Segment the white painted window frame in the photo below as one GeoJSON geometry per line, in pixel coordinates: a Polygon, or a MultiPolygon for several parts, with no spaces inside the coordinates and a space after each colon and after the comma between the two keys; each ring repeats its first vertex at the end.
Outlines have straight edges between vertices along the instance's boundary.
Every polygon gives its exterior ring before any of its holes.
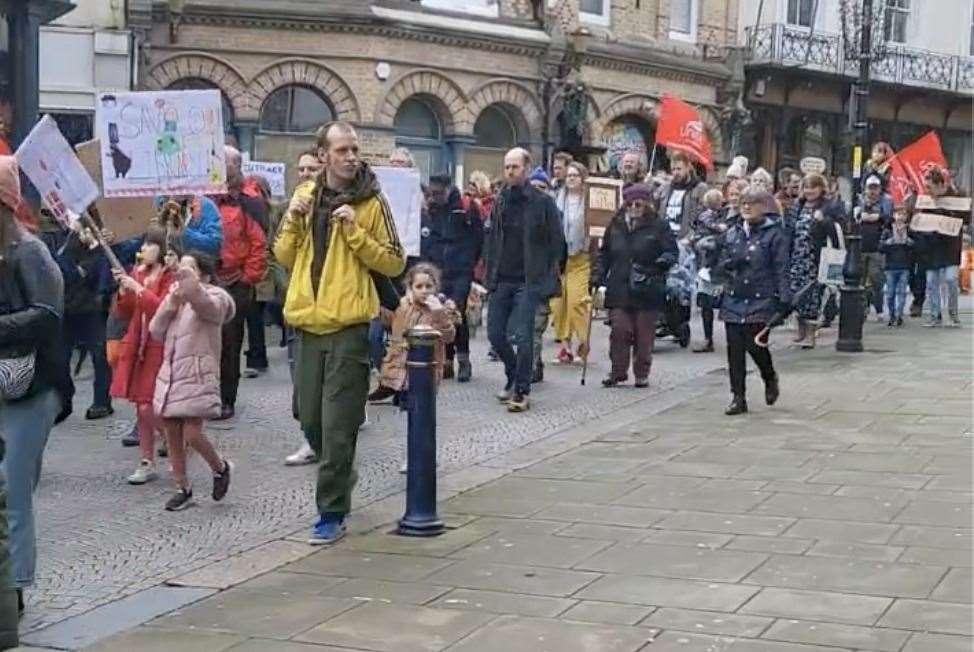
{"type": "Polygon", "coordinates": [[[499,0],[497,0],[491,5],[485,0],[421,0],[421,5],[425,8],[496,18],[499,17],[499,0]]]}
{"type": "Polygon", "coordinates": [[[700,0],[687,0],[690,4],[690,33],[672,29],[669,30],[669,39],[674,40],[695,43],[697,42],[700,4],[700,0]]]}

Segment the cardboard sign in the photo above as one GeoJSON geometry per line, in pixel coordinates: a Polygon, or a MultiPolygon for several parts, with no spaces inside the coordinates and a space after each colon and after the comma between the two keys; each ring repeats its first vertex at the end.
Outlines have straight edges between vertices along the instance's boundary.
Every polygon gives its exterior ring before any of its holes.
{"type": "Polygon", "coordinates": [[[241,169],[243,174],[264,177],[270,185],[272,197],[278,198],[282,198],[286,197],[286,167],[285,163],[279,162],[270,162],[248,161],[243,163],[241,169]]]}
{"type": "MultiPolygon", "coordinates": [[[[119,241],[140,235],[145,232],[150,220],[157,213],[153,197],[133,197],[105,198],[96,199],[95,205],[103,228],[113,232],[119,241]]],[[[81,163],[99,187],[102,182],[101,147],[98,138],[76,145],[77,155],[81,163]]]]}
{"type": "Polygon", "coordinates": [[[37,189],[45,205],[58,220],[66,223],[77,219],[99,196],[98,187],[84,168],[59,130],[55,121],[50,115],[45,115],[34,127],[19,147],[15,155],[20,168],[37,189]]]}
{"type": "Polygon", "coordinates": [[[105,197],[127,197],[167,195],[220,194],[226,192],[226,169],[224,155],[224,134],[220,93],[216,90],[179,91],[100,93],[97,100],[96,137],[100,140],[103,169],[103,189],[105,197]]]}
{"type": "Polygon", "coordinates": [[[971,199],[968,197],[943,196],[936,198],[925,194],[917,197],[915,208],[926,210],[939,209],[960,212],[969,212],[971,209],[971,199]]]}
{"type": "Polygon", "coordinates": [[[960,232],[964,223],[964,219],[933,213],[920,212],[915,214],[911,221],[910,228],[915,231],[920,232],[933,232],[948,236],[957,236],[960,232]]]}
{"type": "Polygon", "coordinates": [[[824,159],[817,157],[806,157],[800,160],[799,167],[800,171],[804,174],[824,174],[827,169],[827,164],[824,159]]]}
{"type": "Polygon", "coordinates": [[[383,193],[392,211],[399,237],[407,256],[420,256],[422,231],[422,195],[420,170],[416,168],[386,167],[372,167],[378,179],[383,193]]]}
{"type": "Polygon", "coordinates": [[[601,228],[603,234],[605,228],[607,228],[622,205],[622,191],[623,181],[614,179],[589,177],[585,183],[585,222],[590,234],[594,237],[592,229],[601,228]]]}

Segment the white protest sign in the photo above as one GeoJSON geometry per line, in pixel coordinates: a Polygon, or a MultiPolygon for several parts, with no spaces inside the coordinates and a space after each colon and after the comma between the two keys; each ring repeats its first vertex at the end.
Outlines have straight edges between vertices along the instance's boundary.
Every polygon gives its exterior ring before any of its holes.
{"type": "Polygon", "coordinates": [[[416,168],[386,167],[375,167],[373,169],[379,181],[382,191],[391,207],[399,238],[408,256],[420,256],[422,199],[420,170],[416,168]]]}
{"type": "Polygon", "coordinates": [[[827,169],[827,163],[823,158],[817,157],[806,157],[800,160],[799,167],[803,174],[824,174],[827,169]]]}
{"type": "Polygon", "coordinates": [[[102,93],[97,97],[96,136],[100,141],[102,150],[104,196],[109,197],[123,197],[164,195],[217,194],[226,192],[226,172],[221,98],[218,90],[178,91],[102,93]]]}
{"type": "Polygon", "coordinates": [[[270,186],[272,196],[278,198],[282,198],[286,196],[286,183],[285,179],[286,169],[285,163],[272,162],[247,161],[242,164],[241,168],[243,175],[248,175],[261,176],[265,178],[270,186]]]}
{"type": "Polygon", "coordinates": [[[934,232],[943,235],[955,237],[959,234],[964,224],[964,220],[960,218],[932,213],[921,212],[914,215],[910,224],[911,229],[918,232],[934,232]]]}
{"type": "Polygon", "coordinates": [[[45,205],[59,221],[74,220],[90,206],[99,196],[98,188],[75,154],[73,150],[59,130],[55,121],[50,115],[45,115],[34,127],[22,143],[15,154],[19,166],[37,189],[45,205]]]}

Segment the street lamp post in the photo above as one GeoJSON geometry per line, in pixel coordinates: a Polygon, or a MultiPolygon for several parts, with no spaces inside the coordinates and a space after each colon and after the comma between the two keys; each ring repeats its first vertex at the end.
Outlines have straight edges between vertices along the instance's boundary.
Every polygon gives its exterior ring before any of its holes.
{"type": "Polygon", "coordinates": [[[839,336],[836,343],[836,350],[844,352],[861,352],[863,348],[862,337],[865,314],[864,303],[864,289],[862,285],[861,238],[859,231],[857,216],[863,186],[862,165],[869,134],[868,113],[869,89],[873,47],[872,40],[873,0],[861,0],[860,32],[858,42],[859,76],[854,86],[852,111],[854,111],[853,128],[852,172],[853,178],[852,216],[849,222],[849,233],[846,237],[846,261],[843,267],[843,283],[840,290],[839,336]]]}

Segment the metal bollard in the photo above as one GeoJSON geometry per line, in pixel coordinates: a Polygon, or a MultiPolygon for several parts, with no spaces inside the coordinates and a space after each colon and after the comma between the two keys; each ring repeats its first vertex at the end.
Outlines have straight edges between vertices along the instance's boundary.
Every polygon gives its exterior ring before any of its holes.
{"type": "Polygon", "coordinates": [[[441,335],[437,330],[427,326],[416,326],[405,333],[409,348],[407,360],[409,409],[408,413],[406,510],[398,525],[398,534],[406,536],[428,537],[442,534],[445,528],[437,513],[436,494],[436,374],[434,355],[435,345],[440,341],[441,335]]]}
{"type": "Polygon", "coordinates": [[[863,322],[865,317],[864,290],[862,283],[863,270],[861,252],[861,236],[857,234],[846,235],[846,260],[843,270],[844,281],[840,289],[839,331],[835,350],[842,352],[863,352],[863,322]]]}

